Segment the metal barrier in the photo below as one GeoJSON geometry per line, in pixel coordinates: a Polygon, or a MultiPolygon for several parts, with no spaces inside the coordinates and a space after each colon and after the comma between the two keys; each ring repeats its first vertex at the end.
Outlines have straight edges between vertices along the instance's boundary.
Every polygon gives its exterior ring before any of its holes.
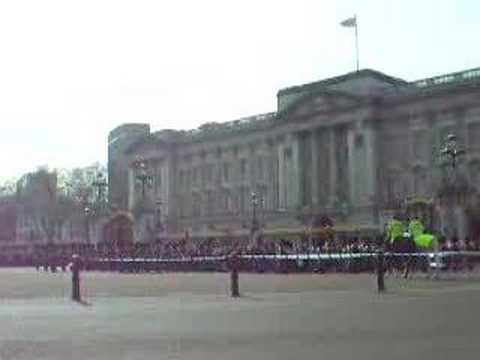
{"type": "MultiPolygon", "coordinates": [[[[245,272],[277,272],[281,273],[288,272],[372,272],[376,270],[377,253],[372,252],[368,253],[295,254],[284,254],[280,255],[272,254],[243,255],[239,256],[240,261],[239,270],[245,272]]],[[[133,272],[228,272],[227,260],[229,256],[200,256],[202,257],[178,258],[174,259],[168,258],[102,258],[86,260],[86,270],[133,272]]],[[[480,263],[480,252],[462,251],[438,253],[439,262],[437,265],[434,253],[384,253],[386,271],[402,267],[407,261],[411,261],[411,270],[416,271],[426,271],[430,268],[434,268],[458,270],[463,269],[471,270],[480,263]]]]}

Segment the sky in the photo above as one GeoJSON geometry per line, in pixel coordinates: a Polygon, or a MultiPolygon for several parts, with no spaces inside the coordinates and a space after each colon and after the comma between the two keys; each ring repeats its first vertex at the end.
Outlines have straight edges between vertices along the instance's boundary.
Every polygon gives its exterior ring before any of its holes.
{"type": "Polygon", "coordinates": [[[0,2],[0,181],[34,170],[47,164],[50,168],[69,168],[107,162],[107,139],[109,131],[124,123],[149,123],[153,130],[194,128],[205,122],[222,122],[276,110],[276,94],[279,89],[338,75],[355,70],[355,41],[353,28],[340,27],[339,22],[356,14],[358,21],[360,68],[371,68],[409,81],[480,66],[478,43],[480,2],[473,0],[401,0],[311,0],[161,0],[151,1],[93,0],[74,1],[60,0],[18,0],[0,2]]]}

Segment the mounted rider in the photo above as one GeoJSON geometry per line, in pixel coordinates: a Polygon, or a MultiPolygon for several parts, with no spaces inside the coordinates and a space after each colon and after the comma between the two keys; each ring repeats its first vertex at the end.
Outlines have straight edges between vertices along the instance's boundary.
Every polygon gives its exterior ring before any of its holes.
{"type": "Polygon", "coordinates": [[[409,274],[412,263],[412,258],[408,255],[416,252],[415,244],[412,237],[412,233],[410,227],[403,222],[401,220],[399,216],[395,216],[390,222],[388,228],[388,236],[390,248],[392,253],[392,257],[390,261],[390,271],[395,269],[403,272],[403,277],[407,278],[409,274]]]}

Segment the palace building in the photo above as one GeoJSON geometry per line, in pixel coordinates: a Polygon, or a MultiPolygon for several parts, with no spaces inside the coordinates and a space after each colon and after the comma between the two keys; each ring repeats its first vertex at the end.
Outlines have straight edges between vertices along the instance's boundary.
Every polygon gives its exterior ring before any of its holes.
{"type": "Polygon", "coordinates": [[[466,184],[469,190],[468,201],[475,199],[480,183],[480,68],[417,81],[409,82],[368,69],[278,91],[276,111],[222,123],[207,123],[194,130],[164,130],[151,132],[148,124],[123,124],[110,132],[108,149],[109,201],[120,211],[135,218],[135,241],[148,241],[166,236],[185,236],[195,237],[248,235],[253,216],[252,192],[256,193],[255,215],[265,233],[302,230],[314,214],[328,217],[338,229],[357,231],[382,231],[385,222],[407,199],[424,199],[431,202],[437,231],[447,236],[473,236],[466,201],[435,201],[445,183],[449,170],[441,165],[440,151],[448,134],[456,134],[459,147],[465,150],[454,170],[457,184],[466,184]]]}

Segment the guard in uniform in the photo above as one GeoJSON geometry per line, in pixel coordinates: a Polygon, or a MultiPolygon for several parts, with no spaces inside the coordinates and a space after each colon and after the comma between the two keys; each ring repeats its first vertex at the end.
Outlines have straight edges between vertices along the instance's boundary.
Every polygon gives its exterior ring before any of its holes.
{"type": "Polygon", "coordinates": [[[80,285],[80,271],[82,267],[82,264],[80,256],[76,254],[75,253],[72,257],[71,269],[72,273],[72,300],[75,301],[80,302],[81,300],[80,285]]]}
{"type": "Polygon", "coordinates": [[[231,296],[234,297],[238,297],[240,296],[239,291],[239,277],[240,259],[237,253],[235,252],[228,258],[230,271],[230,276],[231,296]]]}

